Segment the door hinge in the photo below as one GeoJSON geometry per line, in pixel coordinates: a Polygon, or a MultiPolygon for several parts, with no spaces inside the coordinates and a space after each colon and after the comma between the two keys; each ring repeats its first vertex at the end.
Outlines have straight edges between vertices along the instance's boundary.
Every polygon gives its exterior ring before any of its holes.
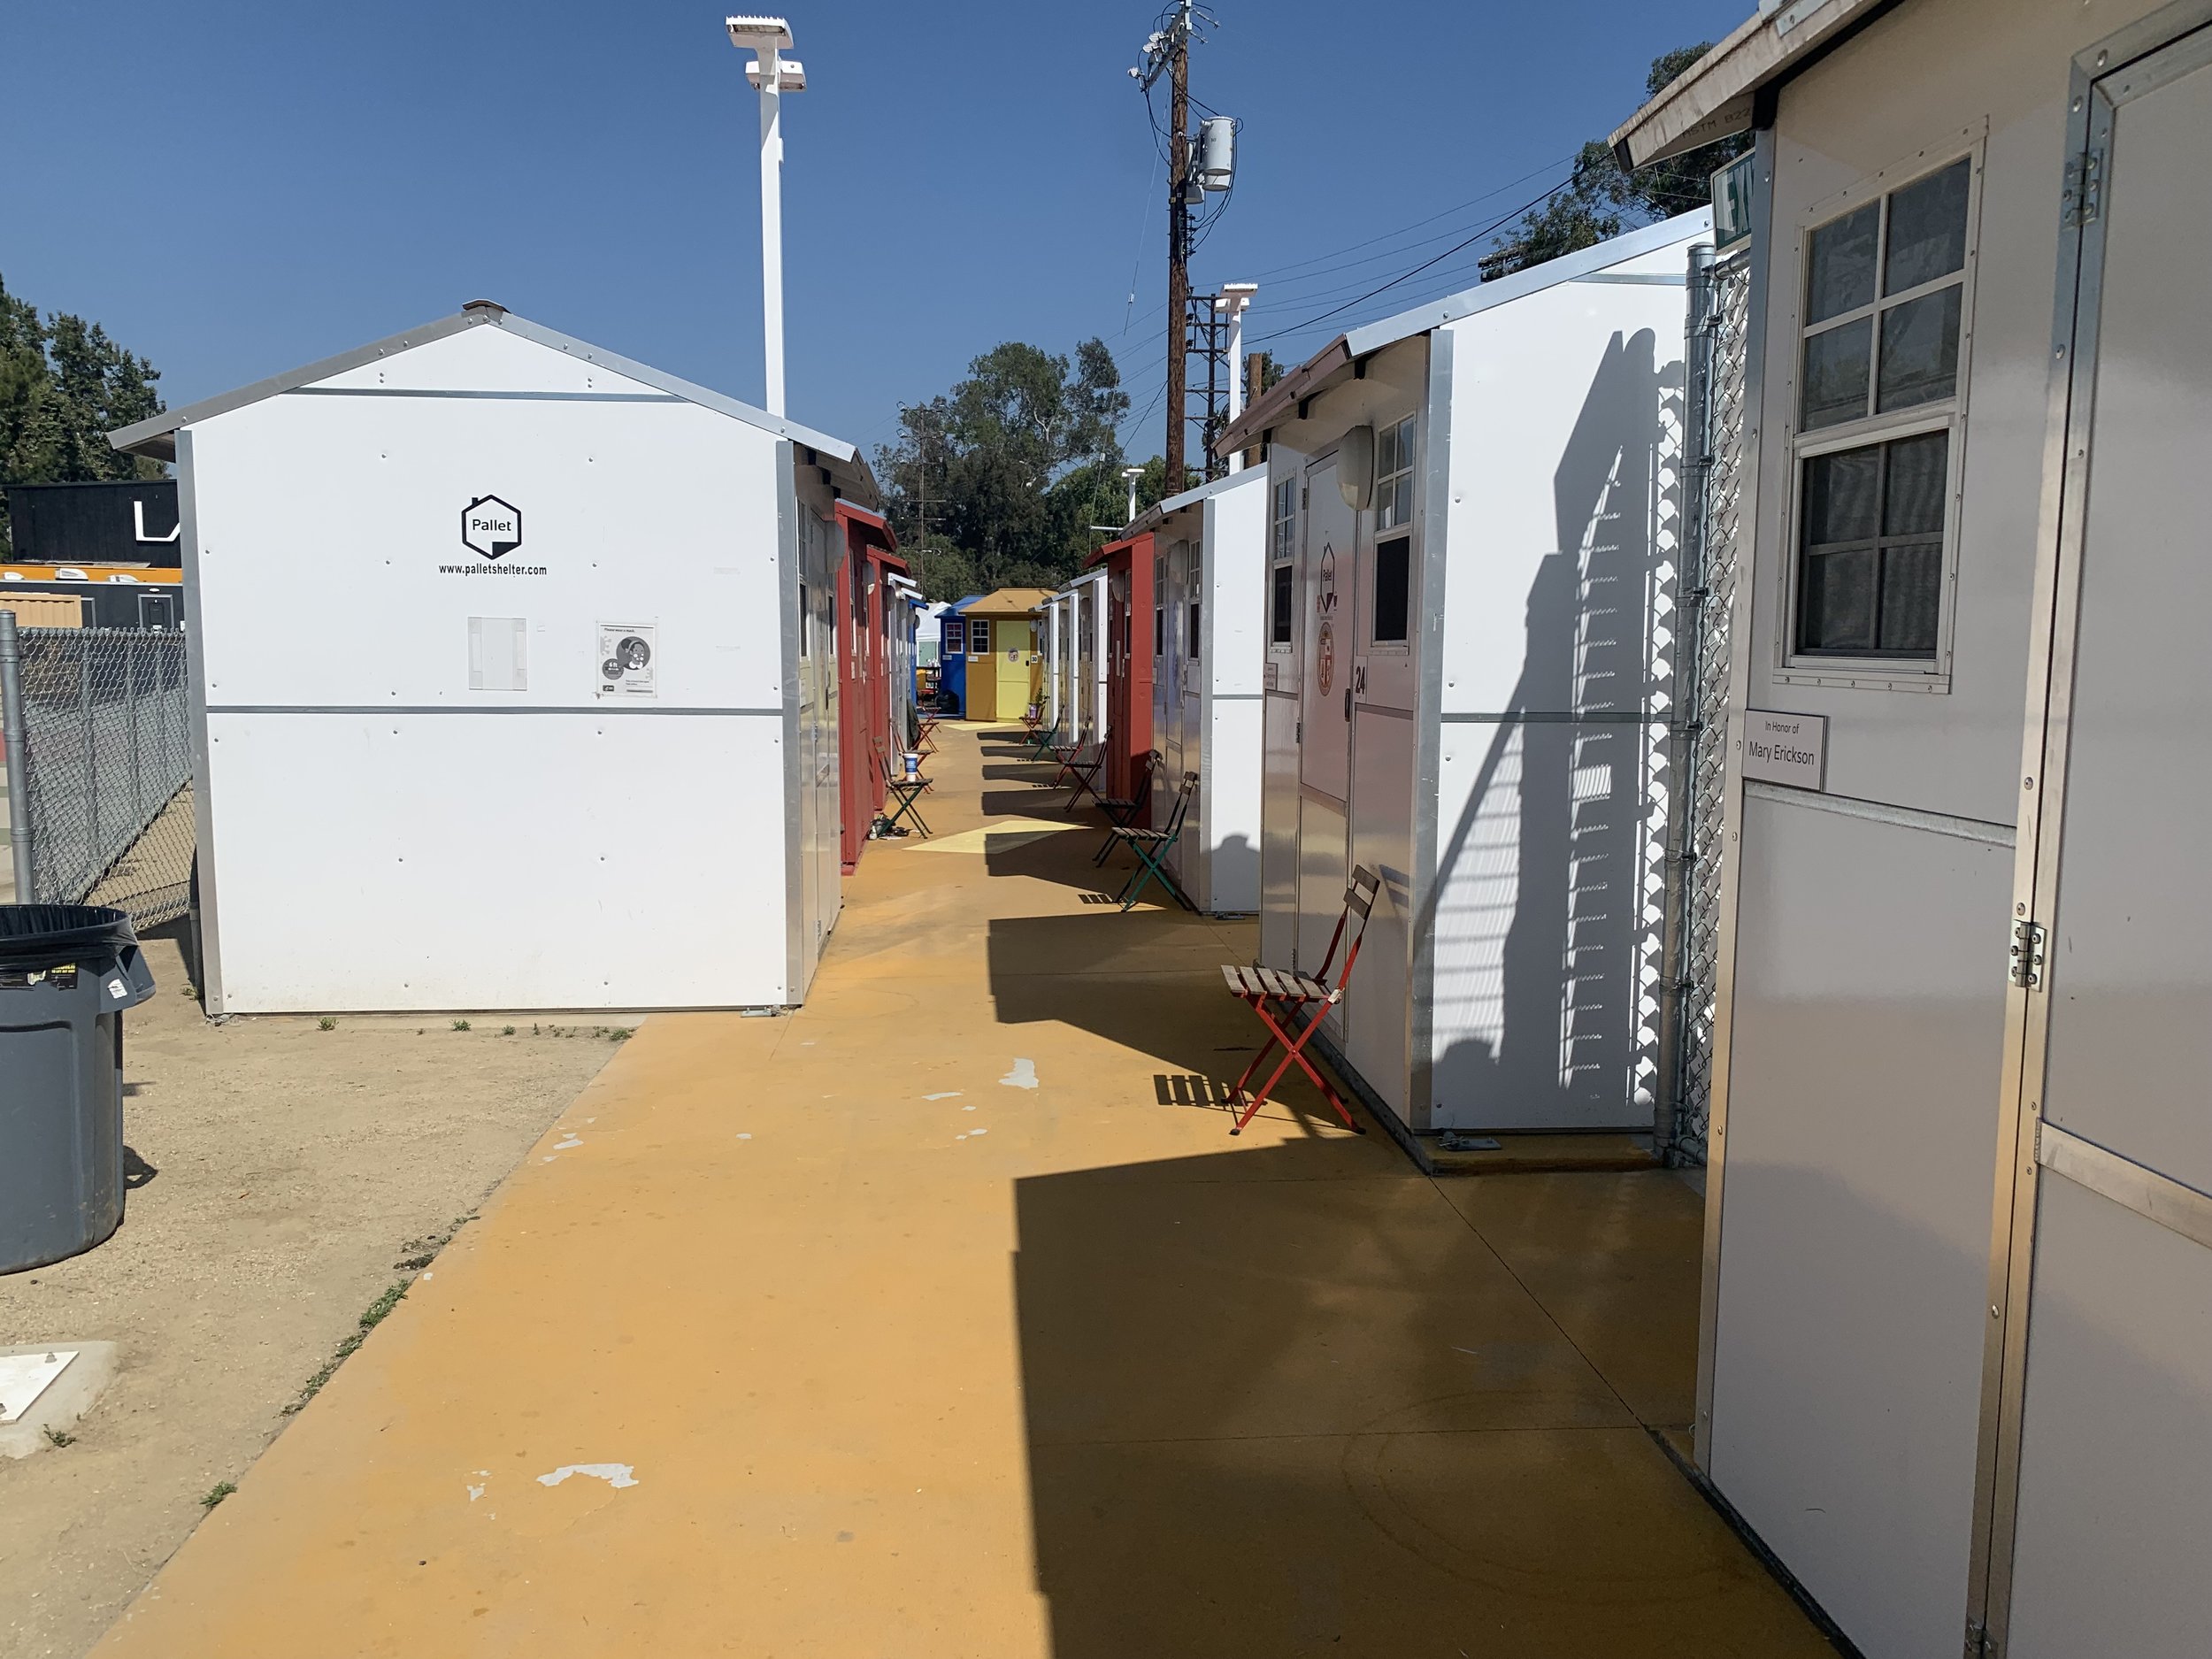
{"type": "Polygon", "coordinates": [[[1310,503],[1310,487],[1302,485],[1300,495],[1300,503],[1302,509],[1310,503]]]}
{"type": "Polygon", "coordinates": [[[1985,1624],[1979,1619],[1970,1617],[1966,1623],[1963,1653],[1966,1659],[1998,1659],[2001,1644],[1989,1633],[1985,1624]]]}
{"type": "Polygon", "coordinates": [[[2039,987],[2045,961],[2046,929],[2030,918],[2015,921],[2010,951],[2009,979],[2015,987],[2032,989],[2039,987]]]}
{"type": "Polygon", "coordinates": [[[1302,743],[1302,718],[1294,722],[1294,741],[1302,743]]]}
{"type": "Polygon", "coordinates": [[[2104,157],[2102,150],[2093,149],[2067,163],[2062,202],[2063,224],[2070,227],[2079,228],[2099,218],[2101,197],[2101,176],[2104,157]]]}

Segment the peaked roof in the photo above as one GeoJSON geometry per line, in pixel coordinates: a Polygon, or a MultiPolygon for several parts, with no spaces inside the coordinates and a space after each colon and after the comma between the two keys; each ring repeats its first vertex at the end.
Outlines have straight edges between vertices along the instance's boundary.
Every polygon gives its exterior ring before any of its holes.
{"type": "Polygon", "coordinates": [[[1161,501],[1143,510],[1121,534],[1123,541],[1157,527],[1169,516],[1240,486],[1263,481],[1266,471],[1263,467],[1245,469],[1211,480],[1161,501]]]}
{"type": "Polygon", "coordinates": [[[968,615],[1020,616],[1028,614],[1051,596],[1050,590],[1032,587],[1003,587],[976,599],[963,602],[959,609],[968,615]]]}
{"type": "Polygon", "coordinates": [[[1279,423],[1286,410],[1318,391],[1335,373],[1390,345],[1479,313],[1572,281],[1595,277],[1615,265],[1710,232],[1711,209],[1702,208],[1639,229],[1512,274],[1348,331],[1290,373],[1247,409],[1215,442],[1217,455],[1250,446],[1264,430],[1279,423]]]}
{"type": "Polygon", "coordinates": [[[475,327],[496,326],[536,343],[599,365],[682,401],[692,403],[816,451],[818,463],[866,507],[880,500],[875,482],[856,446],[529,320],[494,305],[480,303],[456,314],[119,429],[108,435],[116,450],[174,462],[176,455],[174,434],[180,429],[475,327]]]}
{"type": "Polygon", "coordinates": [[[1790,5],[1765,4],[1643,106],[1610,136],[1612,146],[1624,168],[1637,168],[1747,130],[1754,125],[1754,103],[1756,94],[1801,72],[1888,8],[1883,0],[1798,0],[1790,5]]]}

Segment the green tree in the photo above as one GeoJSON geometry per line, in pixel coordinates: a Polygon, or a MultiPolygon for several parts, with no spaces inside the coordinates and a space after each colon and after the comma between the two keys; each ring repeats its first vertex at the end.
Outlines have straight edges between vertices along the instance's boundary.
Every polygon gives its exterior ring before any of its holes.
{"type": "MultiPolygon", "coordinates": [[[[1737,134],[1632,173],[1622,168],[1609,145],[1601,139],[1584,143],[1569,182],[1523,218],[1481,264],[1486,280],[1528,268],[1609,239],[1642,225],[1691,211],[1709,203],[1709,176],[1749,147],[1747,135],[1737,134]]],[[[1655,97],[1711,50],[1711,42],[1668,51],[1653,61],[1646,82],[1647,97],[1655,97]]]]}
{"type": "Polygon", "coordinates": [[[1120,449],[1116,429],[1129,406],[1112,358],[1102,342],[1094,338],[1079,345],[1071,359],[1022,342],[1005,342],[972,360],[967,375],[947,394],[901,408],[899,437],[877,451],[877,472],[894,531],[913,556],[926,595],[935,601],[1010,583],[1056,586],[1073,573],[1098,538],[1087,526],[1118,518],[1120,449]]]}
{"type": "MultiPolygon", "coordinates": [[[[116,452],[106,441],[109,431],[157,414],[165,408],[154,385],[159,375],[148,361],[115,344],[99,326],[67,313],[40,314],[35,304],[9,293],[0,280],[0,484],[121,480],[162,476],[160,464],[116,452]]],[[[4,505],[0,503],[0,538],[7,532],[4,505]]]]}

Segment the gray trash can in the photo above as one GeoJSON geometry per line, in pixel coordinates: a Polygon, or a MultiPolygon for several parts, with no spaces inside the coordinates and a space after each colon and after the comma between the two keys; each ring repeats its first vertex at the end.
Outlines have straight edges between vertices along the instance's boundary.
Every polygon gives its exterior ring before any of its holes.
{"type": "Polygon", "coordinates": [[[127,916],[120,910],[90,905],[0,905],[0,1273],[38,1267],[81,1253],[105,1240],[119,1225],[123,1214],[122,1013],[150,997],[155,987],[127,916]]]}

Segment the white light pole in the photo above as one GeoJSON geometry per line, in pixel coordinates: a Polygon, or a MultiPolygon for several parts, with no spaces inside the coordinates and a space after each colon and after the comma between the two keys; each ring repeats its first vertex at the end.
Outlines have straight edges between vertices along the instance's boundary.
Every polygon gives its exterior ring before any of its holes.
{"type": "Polygon", "coordinates": [[[1128,497],[1128,510],[1125,525],[1133,523],[1137,514],[1137,499],[1138,485],[1144,470],[1142,466],[1125,466],[1120,471],[1127,485],[1128,497]]]}
{"type": "MultiPolygon", "coordinates": [[[[1227,424],[1233,426],[1244,409],[1244,365],[1242,360],[1242,316],[1256,292],[1256,282],[1225,283],[1215,308],[1228,314],[1227,355],[1229,372],[1227,424]]],[[[1233,452],[1228,459],[1228,471],[1234,474],[1244,468],[1244,450],[1240,449],[1233,452]]]]}
{"type": "Polygon", "coordinates": [[[760,156],[765,388],[764,407],[777,417],[785,414],[783,298],[780,205],[782,150],[780,113],[781,92],[803,90],[807,81],[801,63],[780,57],[780,50],[794,44],[790,29],[785,19],[766,16],[730,16],[725,22],[733,46],[757,54],[747,65],[747,78],[760,94],[760,156]]]}

